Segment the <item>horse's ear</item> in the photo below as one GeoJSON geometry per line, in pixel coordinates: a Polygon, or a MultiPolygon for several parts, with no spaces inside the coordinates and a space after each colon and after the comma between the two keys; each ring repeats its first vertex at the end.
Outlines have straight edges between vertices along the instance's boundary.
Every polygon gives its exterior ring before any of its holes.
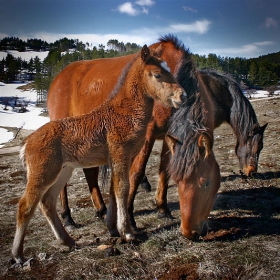
{"type": "Polygon", "coordinates": [[[263,134],[268,124],[267,122],[266,124],[261,127],[260,128],[259,124],[255,124],[253,125],[251,133],[248,135],[252,137],[256,134],[259,133],[259,134],[263,134]]]}
{"type": "Polygon", "coordinates": [[[260,128],[262,132],[263,134],[268,124],[267,122],[266,124],[261,127],[260,128]]]}
{"type": "Polygon", "coordinates": [[[165,139],[166,142],[170,150],[172,155],[174,154],[176,144],[179,142],[178,139],[169,134],[166,134],[165,139]]]}
{"type": "Polygon", "coordinates": [[[163,46],[161,43],[156,49],[154,52],[154,55],[159,58],[161,57],[163,50],[163,46]]]}
{"type": "Polygon", "coordinates": [[[199,136],[198,141],[198,147],[202,150],[204,151],[204,158],[207,158],[211,152],[212,150],[213,145],[213,141],[209,134],[204,132],[199,136]]]}
{"type": "Polygon", "coordinates": [[[141,52],[141,57],[143,61],[147,64],[149,62],[151,55],[150,56],[150,51],[146,44],[142,47],[141,52]]]}

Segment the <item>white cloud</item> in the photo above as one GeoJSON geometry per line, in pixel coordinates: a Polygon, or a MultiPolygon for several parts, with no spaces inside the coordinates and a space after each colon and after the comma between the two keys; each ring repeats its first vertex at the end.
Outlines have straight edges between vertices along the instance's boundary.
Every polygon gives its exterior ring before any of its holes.
{"type": "Polygon", "coordinates": [[[155,2],[151,0],[140,0],[136,1],[136,4],[142,6],[151,6],[155,4],[155,2]]]}
{"type": "Polygon", "coordinates": [[[125,13],[131,16],[137,16],[140,14],[148,14],[149,12],[148,8],[146,7],[149,7],[155,4],[155,2],[151,0],[139,0],[135,2],[136,5],[141,6],[142,10],[139,9],[135,7],[135,5],[130,2],[126,2],[118,7],[117,10],[121,13],[125,13]]]}
{"type": "Polygon", "coordinates": [[[264,25],[267,29],[275,27],[277,27],[278,22],[276,22],[278,21],[270,17],[267,17],[265,21],[264,25]]]}
{"type": "Polygon", "coordinates": [[[183,8],[186,12],[191,11],[189,12],[197,13],[198,11],[197,10],[187,6],[183,6],[183,8]]]}
{"type": "Polygon", "coordinates": [[[227,56],[232,57],[248,57],[246,58],[256,57],[264,53],[264,47],[266,47],[274,45],[274,42],[270,41],[265,41],[261,42],[254,42],[250,44],[245,44],[240,46],[228,48],[214,48],[202,49],[198,52],[195,53],[201,54],[205,54],[214,53],[223,57],[227,56]]]}
{"type": "Polygon", "coordinates": [[[201,21],[197,21],[190,24],[174,24],[170,26],[172,32],[193,33],[205,34],[209,29],[211,24],[211,22],[207,20],[203,20],[201,21]]]}
{"type": "Polygon", "coordinates": [[[131,2],[127,2],[119,6],[118,7],[118,11],[121,13],[125,13],[131,16],[137,16],[140,12],[139,10],[134,8],[131,2]]]}

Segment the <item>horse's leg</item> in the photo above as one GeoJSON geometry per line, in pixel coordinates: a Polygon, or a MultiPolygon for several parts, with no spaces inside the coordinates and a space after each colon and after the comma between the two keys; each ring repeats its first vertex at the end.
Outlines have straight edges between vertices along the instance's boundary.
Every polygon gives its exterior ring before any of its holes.
{"type": "Polygon", "coordinates": [[[171,215],[171,213],[167,205],[167,198],[168,182],[170,177],[167,171],[167,166],[169,162],[170,158],[170,151],[164,139],[161,154],[161,158],[159,170],[159,178],[156,195],[156,204],[159,212],[158,215],[160,218],[165,217],[167,217],[171,215]]]}
{"type": "Polygon", "coordinates": [[[43,190],[39,186],[35,188],[36,183],[31,180],[28,180],[25,191],[23,195],[19,201],[18,207],[17,220],[16,231],[13,243],[12,250],[12,254],[17,262],[24,263],[23,245],[27,226],[33,215],[37,205],[39,202],[43,194],[43,190]]]}
{"type": "Polygon", "coordinates": [[[111,168],[112,172],[111,181],[110,197],[110,201],[106,217],[107,225],[111,235],[116,235],[117,232],[124,237],[126,241],[134,240],[135,237],[132,231],[128,217],[128,211],[127,204],[128,200],[129,184],[129,168],[131,165],[131,161],[126,158],[125,153],[125,149],[120,147],[116,149],[114,154],[118,156],[112,157],[111,155],[111,168]]]}
{"type": "Polygon", "coordinates": [[[136,157],[134,158],[133,163],[130,169],[130,185],[128,203],[128,213],[131,226],[135,229],[137,229],[137,228],[133,213],[134,209],[134,202],[138,187],[141,182],[141,181],[145,175],[145,168],[152,150],[153,146],[155,142],[155,138],[152,130],[149,134],[147,130],[146,139],[144,145],[136,157]]]}
{"type": "Polygon", "coordinates": [[[150,192],[151,190],[151,186],[146,175],[145,174],[142,180],[140,185],[146,192],[150,192]]]}
{"type": "Polygon", "coordinates": [[[56,237],[60,242],[61,244],[66,246],[71,247],[75,246],[75,242],[69,235],[62,224],[57,214],[56,207],[57,198],[61,190],[67,181],[70,179],[73,169],[69,167],[64,167],[59,175],[57,180],[47,191],[43,196],[40,205],[41,210],[44,215],[49,223],[56,237]]]}
{"type": "Polygon", "coordinates": [[[64,223],[65,227],[70,229],[72,227],[77,227],[77,226],[73,219],[72,220],[71,212],[69,207],[67,191],[67,182],[62,190],[61,189],[60,195],[60,199],[61,205],[60,209],[61,213],[61,216],[65,222],[64,223]]]}
{"type": "Polygon", "coordinates": [[[92,201],[97,209],[96,215],[101,218],[106,214],[107,210],[106,206],[102,197],[98,183],[98,178],[99,168],[97,167],[95,168],[93,168],[83,169],[89,188],[91,195],[92,201]]]}

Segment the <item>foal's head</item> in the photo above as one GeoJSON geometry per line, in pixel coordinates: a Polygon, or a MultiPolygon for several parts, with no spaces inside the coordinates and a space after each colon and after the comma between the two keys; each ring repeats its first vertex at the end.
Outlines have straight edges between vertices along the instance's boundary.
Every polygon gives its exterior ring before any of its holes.
{"type": "Polygon", "coordinates": [[[247,176],[249,176],[257,172],[258,166],[258,161],[260,153],[263,147],[263,137],[265,129],[267,125],[267,124],[263,125],[262,127],[257,124],[253,125],[253,126],[244,143],[242,143],[238,141],[235,148],[236,155],[237,155],[239,159],[239,163],[242,170],[245,174],[247,176]]]}
{"type": "Polygon", "coordinates": [[[208,133],[201,131],[202,132],[197,132],[195,137],[186,150],[183,144],[171,135],[166,134],[166,140],[173,155],[170,164],[170,172],[174,180],[177,182],[180,201],[181,223],[180,229],[183,235],[189,239],[196,240],[201,236],[206,235],[208,230],[208,217],[212,208],[216,195],[220,185],[220,171],[212,150],[213,142],[212,138],[208,133]],[[189,157],[189,159],[184,161],[187,166],[174,170],[175,165],[182,164],[182,162],[178,162],[178,157],[189,157]],[[184,155],[182,154],[184,150],[189,155],[184,155]]]}
{"type": "Polygon", "coordinates": [[[162,102],[165,106],[178,108],[187,96],[183,88],[180,86],[171,72],[166,62],[160,58],[161,52],[161,45],[153,52],[152,56],[150,50],[145,44],[141,51],[141,58],[145,65],[144,70],[144,83],[146,87],[146,92],[149,96],[162,102]]]}

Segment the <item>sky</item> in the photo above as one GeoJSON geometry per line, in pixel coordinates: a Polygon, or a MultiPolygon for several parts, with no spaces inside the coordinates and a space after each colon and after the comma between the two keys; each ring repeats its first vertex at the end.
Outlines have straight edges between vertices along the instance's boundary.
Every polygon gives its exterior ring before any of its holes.
{"type": "Polygon", "coordinates": [[[140,45],[151,44],[157,41],[159,37],[171,33],[177,36],[193,54],[206,55],[213,53],[221,56],[250,58],[280,51],[280,0],[176,0],[75,0],[0,0],[0,39],[13,36],[26,40],[30,38],[42,39],[50,43],[64,37],[78,39],[84,43],[88,42],[91,46],[106,45],[110,39],[116,39],[120,42],[136,43],[140,45]]]}

